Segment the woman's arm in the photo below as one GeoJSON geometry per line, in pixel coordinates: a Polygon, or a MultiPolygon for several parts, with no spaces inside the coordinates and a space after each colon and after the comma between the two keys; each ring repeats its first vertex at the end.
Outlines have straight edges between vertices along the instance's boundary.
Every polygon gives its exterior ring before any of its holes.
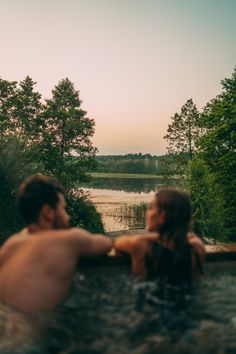
{"type": "Polygon", "coordinates": [[[189,234],[188,237],[188,241],[194,248],[198,254],[202,263],[203,264],[204,264],[206,256],[206,253],[204,245],[201,239],[197,236],[193,234],[189,234]]]}
{"type": "Polygon", "coordinates": [[[192,246],[194,251],[192,253],[192,260],[193,278],[197,280],[199,280],[203,274],[203,267],[205,262],[206,254],[206,253],[203,242],[202,241],[199,237],[193,234],[189,234],[188,237],[188,241],[192,246]]]}
{"type": "Polygon", "coordinates": [[[130,255],[132,264],[132,273],[139,278],[143,278],[145,277],[147,272],[145,262],[145,255],[147,254],[148,250],[148,239],[144,237],[138,236],[121,236],[115,240],[114,247],[115,250],[118,254],[123,252],[129,255],[130,255]]]}
{"type": "Polygon", "coordinates": [[[125,253],[131,255],[133,251],[135,236],[119,236],[114,242],[114,248],[116,252],[116,254],[125,253]]]}

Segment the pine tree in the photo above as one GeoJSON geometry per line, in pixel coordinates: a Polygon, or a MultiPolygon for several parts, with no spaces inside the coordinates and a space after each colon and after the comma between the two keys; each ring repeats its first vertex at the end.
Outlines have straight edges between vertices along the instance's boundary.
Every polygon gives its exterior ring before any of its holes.
{"type": "Polygon", "coordinates": [[[75,182],[86,180],[86,172],[93,166],[96,150],[93,146],[90,139],[94,132],[94,120],[87,117],[87,112],[81,108],[81,101],[79,96],[79,92],[74,88],[74,84],[67,78],[60,81],[52,92],[52,98],[47,100],[42,117],[43,138],[42,145],[42,151],[47,172],[57,176],[62,183],[71,186],[75,182]]]}
{"type": "Polygon", "coordinates": [[[7,136],[13,132],[15,128],[14,126],[13,113],[15,101],[16,90],[16,86],[17,82],[4,80],[0,78],[0,137],[1,139],[7,136]]]}
{"type": "Polygon", "coordinates": [[[168,153],[182,154],[181,153],[187,154],[188,159],[192,160],[194,152],[196,149],[196,143],[199,137],[201,130],[199,126],[199,120],[200,116],[195,104],[192,99],[190,99],[182,106],[180,114],[176,113],[172,118],[172,123],[168,125],[167,133],[164,137],[168,144],[168,153]]]}
{"type": "Polygon", "coordinates": [[[19,83],[19,86],[16,91],[16,95],[14,113],[14,118],[16,127],[16,131],[19,136],[27,138],[27,143],[31,144],[35,141],[39,142],[41,134],[40,120],[40,116],[42,111],[41,94],[34,90],[35,83],[28,75],[24,80],[19,83]]]}

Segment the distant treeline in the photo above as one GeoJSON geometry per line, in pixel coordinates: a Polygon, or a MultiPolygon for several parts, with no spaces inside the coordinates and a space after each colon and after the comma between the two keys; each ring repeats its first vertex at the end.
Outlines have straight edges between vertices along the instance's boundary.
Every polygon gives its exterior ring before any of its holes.
{"type": "Polygon", "coordinates": [[[155,156],[148,154],[143,154],[140,153],[136,154],[116,155],[96,156],[97,165],[95,170],[96,172],[111,173],[128,173],[149,174],[160,175],[167,174],[167,173],[171,167],[172,170],[176,169],[177,162],[175,156],[171,154],[166,155],[162,156],[155,156]]]}

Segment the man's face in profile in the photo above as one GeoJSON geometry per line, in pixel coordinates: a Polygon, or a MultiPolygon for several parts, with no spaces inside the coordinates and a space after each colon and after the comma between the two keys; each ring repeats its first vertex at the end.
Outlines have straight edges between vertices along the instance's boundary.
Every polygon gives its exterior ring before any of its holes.
{"type": "Polygon", "coordinates": [[[69,224],[70,218],[70,217],[66,210],[66,205],[64,196],[60,193],[58,193],[58,198],[59,200],[56,207],[54,211],[55,211],[53,223],[53,227],[54,229],[69,228],[70,226],[70,222],[69,224]]]}

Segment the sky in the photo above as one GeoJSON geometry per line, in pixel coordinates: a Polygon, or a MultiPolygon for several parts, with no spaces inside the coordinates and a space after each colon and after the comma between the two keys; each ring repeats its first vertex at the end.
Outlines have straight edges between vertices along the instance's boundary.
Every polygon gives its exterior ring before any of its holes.
{"type": "Polygon", "coordinates": [[[236,64],[236,0],[75,0],[0,0],[0,75],[3,79],[21,81],[29,74],[37,83],[36,87],[45,99],[51,97],[51,91],[58,81],[66,77],[73,81],[83,101],[82,106],[95,121],[97,131],[92,139],[100,154],[151,153],[160,155],[166,153],[166,144],[163,137],[174,113],[179,112],[182,105],[191,97],[200,109],[212,98],[221,92],[220,81],[226,77],[230,77],[236,64]]]}

